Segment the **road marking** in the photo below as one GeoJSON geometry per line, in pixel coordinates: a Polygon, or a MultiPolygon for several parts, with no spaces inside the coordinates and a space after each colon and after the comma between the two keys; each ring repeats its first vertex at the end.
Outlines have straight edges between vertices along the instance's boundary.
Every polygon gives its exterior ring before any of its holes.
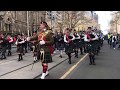
{"type": "Polygon", "coordinates": [[[87,54],[83,57],[73,66],[61,77],[58,79],[63,79],[67,76],[76,68],[78,64],[88,56],[88,54],[87,54]]]}

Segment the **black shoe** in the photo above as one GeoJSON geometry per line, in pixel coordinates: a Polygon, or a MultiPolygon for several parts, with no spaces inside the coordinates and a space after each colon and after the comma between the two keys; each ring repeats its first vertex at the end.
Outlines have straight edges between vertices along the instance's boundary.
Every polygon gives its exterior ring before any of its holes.
{"type": "Polygon", "coordinates": [[[34,60],[33,63],[35,63],[39,60],[34,60]]]}
{"type": "Polygon", "coordinates": [[[78,58],[78,55],[76,55],[76,58],[78,58]]]}
{"type": "Polygon", "coordinates": [[[96,63],[93,63],[93,65],[96,65],[96,63]]]}
{"type": "Polygon", "coordinates": [[[5,59],[6,59],[6,57],[2,58],[5,59]]]}
{"type": "Polygon", "coordinates": [[[68,61],[69,64],[71,64],[71,61],[68,61]]]}
{"type": "Polygon", "coordinates": [[[84,55],[82,52],[81,55],[84,55]]]}
{"type": "Polygon", "coordinates": [[[17,60],[20,61],[20,59],[17,60]]]}
{"type": "Polygon", "coordinates": [[[61,58],[62,58],[62,55],[58,56],[61,58]]]}
{"type": "Polygon", "coordinates": [[[92,65],[92,63],[89,63],[89,65],[92,65]]]}

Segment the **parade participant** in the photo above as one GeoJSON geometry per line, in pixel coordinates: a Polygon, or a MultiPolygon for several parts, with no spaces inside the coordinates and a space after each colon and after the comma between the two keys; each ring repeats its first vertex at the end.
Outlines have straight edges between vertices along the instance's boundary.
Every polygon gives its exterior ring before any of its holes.
{"type": "Polygon", "coordinates": [[[6,55],[5,55],[7,47],[8,42],[4,35],[0,35],[2,36],[0,40],[1,48],[1,59],[0,57],[1,61],[2,59],[6,59],[6,55]]]}
{"type": "Polygon", "coordinates": [[[39,48],[40,54],[40,59],[42,63],[43,71],[41,78],[42,79],[44,79],[46,75],[47,77],[48,73],[48,63],[51,63],[52,62],[52,58],[51,53],[53,53],[53,51],[51,51],[51,46],[52,46],[54,42],[52,34],[52,32],[53,31],[49,30],[49,28],[46,22],[41,22],[40,26],[40,30],[37,34],[36,36],[27,38],[28,41],[32,41],[36,39],[38,39],[39,45],[40,43],[38,50],[39,48]]]}
{"type": "Polygon", "coordinates": [[[27,45],[28,47],[27,37],[28,36],[24,35],[24,41],[25,39],[24,48],[26,54],[27,52],[27,45]]]}
{"type": "Polygon", "coordinates": [[[23,43],[25,42],[23,38],[22,39],[22,35],[18,34],[18,36],[15,44],[17,45],[18,58],[19,56],[18,61],[19,61],[23,60],[23,56],[22,58],[23,52],[23,43]]]}
{"type": "Polygon", "coordinates": [[[71,53],[73,53],[73,41],[75,38],[73,34],[72,35],[69,28],[67,28],[64,36],[65,47],[65,51],[68,56],[69,60],[68,63],[71,64],[71,53]]]}
{"type": "Polygon", "coordinates": [[[94,48],[95,44],[94,46],[94,40],[98,39],[96,34],[95,36],[92,31],[91,33],[91,27],[88,27],[88,32],[87,30],[84,40],[85,38],[86,45],[87,53],[89,53],[90,64],[89,65],[91,65],[91,64],[96,65],[94,59],[95,59],[94,55],[95,57],[94,48]]]}
{"type": "Polygon", "coordinates": [[[79,45],[80,37],[78,33],[77,34],[76,30],[74,30],[74,34],[73,34],[75,38],[75,40],[73,40],[74,46],[75,57],[78,58],[78,53],[79,45]]]}
{"type": "Polygon", "coordinates": [[[84,52],[86,52],[85,46],[84,37],[85,36],[84,32],[81,32],[80,34],[80,38],[79,45],[80,51],[81,53],[79,54],[83,55],[83,49],[84,47],[84,52]]]}
{"type": "Polygon", "coordinates": [[[59,47],[58,48],[60,52],[60,56],[58,56],[62,58],[62,54],[64,49],[64,36],[62,32],[61,32],[59,33],[58,34],[58,38],[57,36],[58,44],[59,47]]]}
{"type": "MultiPolygon", "coordinates": [[[[37,60],[37,51],[38,43],[38,39],[36,38],[35,40],[31,41],[33,45],[32,46],[33,52],[34,62],[38,61],[37,60]]],[[[37,32],[38,31],[34,31],[33,34],[33,36],[36,36],[37,32]]]]}
{"type": "Polygon", "coordinates": [[[13,38],[9,35],[7,35],[8,45],[7,50],[8,48],[8,56],[9,56],[13,55],[11,53],[11,45],[13,41],[13,38]]]}

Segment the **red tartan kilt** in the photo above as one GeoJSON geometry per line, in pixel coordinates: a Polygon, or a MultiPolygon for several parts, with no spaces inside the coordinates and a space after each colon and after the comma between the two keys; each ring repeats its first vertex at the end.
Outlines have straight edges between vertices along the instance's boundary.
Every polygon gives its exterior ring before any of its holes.
{"type": "Polygon", "coordinates": [[[53,50],[53,46],[48,46],[49,49],[51,54],[53,54],[54,48],[53,50]]]}

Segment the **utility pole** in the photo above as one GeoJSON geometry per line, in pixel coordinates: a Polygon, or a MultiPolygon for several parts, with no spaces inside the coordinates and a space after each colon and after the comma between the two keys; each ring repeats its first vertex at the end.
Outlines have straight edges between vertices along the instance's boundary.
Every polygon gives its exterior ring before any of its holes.
{"type": "Polygon", "coordinates": [[[27,11],[27,28],[28,36],[30,36],[29,33],[29,11],[27,11]]]}

